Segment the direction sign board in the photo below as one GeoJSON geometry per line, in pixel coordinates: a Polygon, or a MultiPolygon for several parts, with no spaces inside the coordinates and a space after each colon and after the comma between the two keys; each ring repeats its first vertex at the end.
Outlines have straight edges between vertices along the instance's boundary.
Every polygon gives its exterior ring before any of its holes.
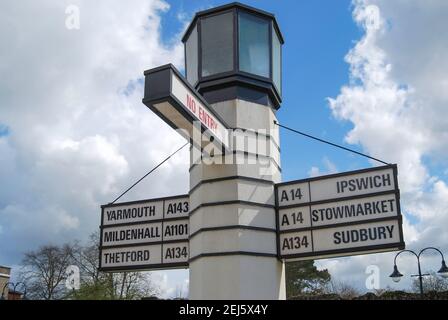
{"type": "Polygon", "coordinates": [[[100,244],[100,271],[117,271],[168,268],[188,267],[189,251],[189,195],[180,196],[104,205],[102,206],[100,244]]]}
{"type": "Polygon", "coordinates": [[[404,248],[402,226],[396,165],[385,166],[282,183],[276,185],[276,194],[278,237],[278,253],[281,258],[296,260],[311,258],[321,258],[378,252],[395,250],[404,248]]]}
{"type": "Polygon", "coordinates": [[[188,82],[173,65],[169,64],[160,67],[145,71],[145,95],[142,102],[160,117],[174,129],[184,129],[177,132],[189,140],[193,137],[193,124],[195,121],[201,125],[201,132],[220,147],[229,148],[229,129],[225,122],[216,114],[205,100],[188,82]]]}

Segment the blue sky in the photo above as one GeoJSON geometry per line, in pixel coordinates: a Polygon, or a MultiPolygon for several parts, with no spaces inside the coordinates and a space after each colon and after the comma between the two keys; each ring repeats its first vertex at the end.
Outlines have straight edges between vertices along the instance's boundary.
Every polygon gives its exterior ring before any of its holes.
{"type": "MultiPolygon", "coordinates": [[[[183,139],[141,103],[143,92],[142,71],[168,62],[183,67],[183,47],[179,38],[196,11],[228,3],[224,1],[195,0],[188,1],[134,0],[132,6],[121,0],[60,0],[31,1],[19,8],[15,0],[0,3],[0,36],[6,45],[0,46],[0,72],[9,76],[0,78],[0,224],[0,264],[19,266],[23,253],[44,244],[87,239],[89,234],[98,229],[100,205],[111,201],[134,181],[183,143],[183,139]],[[64,25],[68,5],[79,6],[81,17],[80,29],[70,30],[64,25]]],[[[439,36],[448,30],[448,6],[446,0],[421,1],[359,0],[291,0],[271,1],[259,0],[243,2],[275,14],[285,39],[283,50],[283,102],[277,117],[281,123],[398,165],[405,236],[408,248],[418,248],[431,244],[448,251],[448,131],[448,39],[439,36]]],[[[366,159],[285,131],[281,129],[281,157],[284,182],[336,171],[345,171],[379,165],[366,159]]],[[[186,193],[189,186],[188,153],[182,151],[122,199],[132,200],[186,193]]],[[[365,270],[370,265],[378,265],[381,270],[382,287],[393,286],[388,278],[392,254],[377,254],[359,257],[321,260],[316,265],[329,269],[336,279],[365,290],[365,270]]],[[[158,272],[168,296],[181,286],[186,288],[187,271],[158,272]]],[[[407,274],[416,272],[409,261],[403,269],[407,274]]],[[[438,269],[439,260],[428,258],[428,265],[438,269]]],[[[409,278],[401,287],[409,287],[409,278]]]]}
{"type": "MultiPolygon", "coordinates": [[[[353,45],[362,35],[362,30],[352,21],[352,2],[347,0],[335,1],[317,0],[319,1],[244,1],[249,5],[254,6],[275,14],[285,39],[283,50],[283,103],[278,115],[280,123],[344,145],[344,136],[350,127],[350,123],[337,121],[332,117],[326,98],[337,95],[341,86],[349,81],[348,65],[344,61],[344,57],[353,45]]],[[[340,170],[349,170],[369,166],[368,162],[364,159],[309,140],[282,130],[281,137],[283,180],[299,179],[309,175],[310,167],[317,165],[324,166],[323,162],[326,157],[340,170]]],[[[179,15],[189,21],[196,11],[228,3],[224,1],[170,1],[171,10],[163,15],[162,34],[167,40],[177,33],[182,26],[179,15]]],[[[359,146],[350,146],[360,151],[359,146]]]]}
{"type": "Polygon", "coordinates": [[[7,126],[3,125],[0,122],[0,136],[5,136],[9,134],[9,130],[7,126]]]}

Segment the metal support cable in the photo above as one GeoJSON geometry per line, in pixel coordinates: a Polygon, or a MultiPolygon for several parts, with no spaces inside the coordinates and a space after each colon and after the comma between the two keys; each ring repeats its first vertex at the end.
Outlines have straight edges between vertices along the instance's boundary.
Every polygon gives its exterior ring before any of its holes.
{"type": "Polygon", "coordinates": [[[113,201],[109,204],[113,204],[128,192],[139,183],[149,175],[157,169],[163,164],[167,161],[178,152],[181,150],[191,142],[187,142],[182,146],[172,153],[166,158],[147,173],[132,185],[127,189],[119,196],[113,201]]]}
{"type": "Polygon", "coordinates": [[[280,124],[276,121],[274,119],[274,124],[287,130],[318,141],[347,151],[351,152],[381,163],[386,165],[390,165],[390,164],[377,158],[368,155],[345,147],[331,142],[305,133],[288,127],[280,124]]]}

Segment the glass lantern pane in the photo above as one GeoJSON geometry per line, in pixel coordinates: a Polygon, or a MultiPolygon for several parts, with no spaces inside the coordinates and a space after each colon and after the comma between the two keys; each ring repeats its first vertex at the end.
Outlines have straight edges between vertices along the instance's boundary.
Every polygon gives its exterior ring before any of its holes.
{"type": "Polygon", "coordinates": [[[281,94],[281,44],[277,34],[274,28],[272,30],[272,35],[273,47],[272,51],[273,59],[272,57],[273,63],[273,81],[280,94],[281,94]]]}
{"type": "Polygon", "coordinates": [[[187,79],[190,84],[194,86],[198,79],[198,41],[197,26],[195,26],[190,35],[186,43],[186,63],[187,79]]]}
{"type": "Polygon", "coordinates": [[[240,11],[239,16],[239,70],[265,77],[270,77],[269,40],[269,21],[240,11]]]}
{"type": "Polygon", "coordinates": [[[231,12],[226,13],[204,18],[201,21],[201,36],[202,58],[202,76],[204,77],[228,71],[232,71],[234,62],[233,57],[233,13],[231,12]]]}

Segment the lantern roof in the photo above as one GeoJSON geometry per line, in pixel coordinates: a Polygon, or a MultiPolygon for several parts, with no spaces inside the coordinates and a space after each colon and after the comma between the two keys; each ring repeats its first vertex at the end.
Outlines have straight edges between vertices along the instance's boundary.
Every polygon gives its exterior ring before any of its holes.
{"type": "Polygon", "coordinates": [[[198,19],[202,17],[211,15],[225,11],[233,8],[237,8],[250,13],[268,18],[272,20],[280,41],[283,46],[284,42],[284,39],[275,16],[275,15],[266,11],[256,8],[237,2],[231,3],[216,7],[201,11],[197,12],[194,17],[192,21],[188,27],[182,38],[182,42],[186,41],[191,31],[194,27],[198,19]]]}

